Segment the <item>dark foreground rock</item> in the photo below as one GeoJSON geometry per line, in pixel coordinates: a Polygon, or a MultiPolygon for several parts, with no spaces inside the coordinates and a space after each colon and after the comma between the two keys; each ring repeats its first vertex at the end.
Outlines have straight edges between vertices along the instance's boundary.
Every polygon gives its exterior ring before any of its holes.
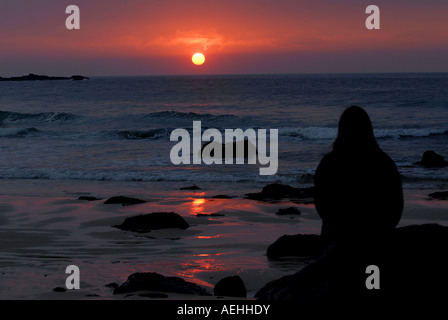
{"type": "Polygon", "coordinates": [[[439,191],[441,192],[436,192],[429,194],[430,197],[434,199],[443,200],[448,200],[448,191],[439,191]]]}
{"type": "Polygon", "coordinates": [[[205,214],[203,214],[199,213],[195,215],[198,217],[217,217],[226,216],[223,214],[215,213],[205,214]]]}
{"type": "Polygon", "coordinates": [[[298,188],[292,187],[288,185],[273,183],[275,184],[269,184],[264,187],[261,192],[257,193],[249,193],[245,195],[249,199],[266,201],[273,200],[280,200],[286,198],[293,199],[297,199],[314,198],[314,187],[306,188],[298,188]]]}
{"type": "Polygon", "coordinates": [[[29,75],[17,77],[13,77],[7,78],[0,77],[0,81],[38,81],[59,80],[70,80],[77,81],[81,80],[88,79],[90,78],[84,76],[78,75],[74,75],[70,77],[59,77],[42,75],[30,74],[29,75]]]}
{"type": "Polygon", "coordinates": [[[103,203],[106,204],[115,204],[130,205],[137,204],[146,203],[147,201],[130,197],[122,196],[116,196],[108,199],[103,203]]]}
{"type": "Polygon", "coordinates": [[[181,186],[180,190],[201,190],[201,188],[196,185],[192,185],[194,186],[182,187],[181,186]]]}
{"type": "Polygon", "coordinates": [[[79,196],[78,200],[89,201],[94,201],[101,200],[101,198],[99,198],[92,196],[79,196]]]}
{"type": "Polygon", "coordinates": [[[278,215],[301,215],[301,211],[298,208],[294,207],[290,207],[286,208],[281,208],[275,213],[278,215]]]}
{"type": "Polygon", "coordinates": [[[145,291],[168,292],[183,294],[199,295],[204,296],[210,296],[211,294],[201,287],[193,283],[189,282],[177,277],[166,277],[157,273],[150,273],[134,273],[129,276],[126,282],[114,289],[114,294],[118,294],[129,293],[139,291],[145,291]]]}
{"type": "Polygon", "coordinates": [[[423,305],[445,303],[446,296],[445,291],[448,285],[448,252],[447,248],[448,240],[448,227],[435,224],[425,224],[397,228],[391,236],[381,242],[375,241],[369,244],[354,240],[352,244],[331,246],[316,260],[295,274],[283,277],[267,284],[255,295],[256,299],[267,301],[294,301],[294,308],[313,306],[329,307],[333,305],[342,306],[361,304],[369,305],[376,308],[391,304],[395,306],[416,304],[423,305]],[[377,265],[380,273],[379,282],[380,289],[367,289],[366,283],[370,274],[365,272],[368,265],[377,265]]]}
{"type": "Polygon", "coordinates": [[[179,214],[172,212],[153,212],[155,213],[144,214],[132,217],[126,218],[122,224],[113,226],[114,227],[123,230],[136,232],[140,233],[144,233],[149,232],[152,230],[171,228],[187,229],[189,225],[179,214]]]}
{"type": "Polygon", "coordinates": [[[324,250],[326,246],[323,240],[320,235],[312,234],[300,234],[296,235],[285,235],[281,237],[268,247],[267,251],[267,255],[268,259],[277,259],[287,257],[316,257],[320,255],[324,250]]]}
{"type": "Polygon", "coordinates": [[[428,150],[430,151],[425,151],[422,157],[421,161],[414,163],[417,165],[426,166],[424,167],[431,168],[439,168],[448,166],[448,161],[447,161],[440,155],[435,152],[436,151],[428,150]]]}
{"type": "Polygon", "coordinates": [[[247,290],[243,281],[240,277],[236,275],[236,276],[227,277],[222,279],[215,285],[214,290],[214,296],[240,297],[247,297],[247,290]]]}
{"type": "Polygon", "coordinates": [[[211,199],[231,199],[236,197],[234,196],[230,196],[222,194],[223,195],[219,194],[221,195],[216,195],[211,197],[211,199]]]}

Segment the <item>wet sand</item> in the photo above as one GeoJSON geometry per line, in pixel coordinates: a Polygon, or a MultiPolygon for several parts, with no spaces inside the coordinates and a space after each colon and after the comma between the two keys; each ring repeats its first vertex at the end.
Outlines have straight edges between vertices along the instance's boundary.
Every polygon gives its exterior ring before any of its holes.
{"type": "MultiPolygon", "coordinates": [[[[44,196],[0,195],[0,299],[149,299],[133,295],[113,295],[113,289],[105,285],[112,283],[122,284],[130,274],[137,272],[156,272],[166,276],[176,276],[202,286],[212,293],[214,284],[226,276],[239,275],[245,283],[250,299],[267,282],[297,271],[310,262],[310,259],[292,259],[281,261],[267,261],[266,248],[284,234],[319,234],[321,222],[313,205],[297,205],[287,200],[269,203],[245,199],[240,195],[232,199],[210,199],[217,192],[201,191],[180,191],[174,189],[170,192],[163,191],[165,195],[146,193],[147,203],[129,206],[103,204],[105,199],[90,202],[78,200],[76,196],[44,196]],[[177,212],[191,225],[187,230],[174,229],[154,230],[148,233],[138,233],[119,230],[111,226],[121,223],[126,217],[158,211],[177,212]],[[65,267],[75,264],[81,269],[81,289],[64,292],[52,292],[55,287],[65,287],[65,267]],[[299,216],[281,216],[274,214],[278,209],[296,205],[303,213],[299,216]],[[195,215],[217,213],[224,215],[212,217],[195,215]]],[[[424,223],[436,223],[448,225],[448,201],[428,200],[428,190],[405,190],[405,207],[400,226],[424,223]]],[[[204,299],[204,296],[189,296],[167,293],[169,299],[204,299]]],[[[130,193],[126,196],[143,196],[130,193]]],[[[217,299],[213,296],[206,299],[217,299]]]]}

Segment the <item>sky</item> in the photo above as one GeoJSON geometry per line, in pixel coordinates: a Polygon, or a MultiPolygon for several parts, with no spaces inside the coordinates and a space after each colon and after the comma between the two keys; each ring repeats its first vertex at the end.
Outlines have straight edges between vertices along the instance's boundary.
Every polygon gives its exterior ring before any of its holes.
{"type": "Polygon", "coordinates": [[[320,73],[349,72],[448,72],[448,1],[441,0],[236,0],[217,1],[213,0],[129,0],[125,1],[111,0],[0,0],[0,76],[16,76],[31,73],[64,76],[75,74],[91,76],[174,75],[193,74],[320,73]],[[376,4],[380,10],[380,30],[368,30],[364,24],[369,15],[365,13],[366,6],[376,4]],[[68,16],[65,12],[68,5],[77,5],[80,10],[80,30],[68,30],[64,24],[68,16]],[[196,51],[206,55],[206,62],[201,66],[192,65],[191,57],[196,51]]]}

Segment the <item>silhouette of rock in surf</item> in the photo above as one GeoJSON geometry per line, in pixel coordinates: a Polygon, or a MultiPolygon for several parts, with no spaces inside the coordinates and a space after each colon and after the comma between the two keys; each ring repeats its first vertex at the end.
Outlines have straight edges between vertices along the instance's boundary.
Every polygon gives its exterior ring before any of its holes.
{"type": "Polygon", "coordinates": [[[192,186],[182,187],[178,190],[201,190],[201,188],[196,185],[194,185],[192,186]]]}
{"type": "Polygon", "coordinates": [[[94,201],[101,200],[101,198],[98,198],[94,196],[79,196],[78,200],[90,201],[94,201]]]}
{"type": "MultiPolygon", "coordinates": [[[[249,158],[257,155],[257,151],[256,146],[253,145],[249,140],[245,139],[245,140],[236,141],[227,143],[219,143],[214,141],[210,141],[202,145],[201,150],[201,154],[204,158],[203,152],[205,147],[210,145],[213,146],[213,150],[210,152],[210,156],[214,158],[214,150],[221,148],[221,159],[225,158],[226,152],[226,146],[232,144],[233,158],[237,158],[237,148],[244,150],[244,156],[241,158],[249,158]]],[[[208,152],[207,155],[208,157],[208,152]]]]}
{"type": "Polygon", "coordinates": [[[183,294],[187,294],[205,296],[210,296],[211,294],[205,289],[191,282],[188,282],[178,277],[166,277],[157,273],[149,272],[145,273],[135,273],[130,275],[126,281],[118,287],[114,289],[114,294],[129,293],[139,291],[148,291],[169,292],[183,294]]]}
{"type": "Polygon", "coordinates": [[[130,205],[137,204],[146,203],[147,201],[130,197],[122,196],[116,196],[108,199],[103,203],[106,204],[115,204],[130,205]]]}
{"type": "Polygon", "coordinates": [[[140,233],[144,233],[149,232],[153,230],[171,228],[187,229],[189,225],[179,214],[172,212],[153,212],[155,213],[143,214],[136,216],[126,218],[122,224],[118,225],[114,225],[113,227],[123,230],[136,232],[140,233]]]}
{"type": "Polygon", "coordinates": [[[428,150],[430,151],[425,151],[422,157],[421,161],[415,163],[416,165],[420,165],[429,168],[439,168],[448,166],[448,161],[446,161],[443,157],[432,150],[428,150]]]}
{"type": "Polygon", "coordinates": [[[276,215],[301,215],[301,210],[295,207],[289,207],[287,208],[280,208],[276,213],[276,215]]]}
{"type": "Polygon", "coordinates": [[[438,191],[440,192],[436,192],[429,194],[430,197],[434,199],[443,200],[448,200],[448,191],[438,191]]]}
{"type": "Polygon", "coordinates": [[[261,192],[257,193],[249,193],[245,195],[249,199],[266,201],[269,200],[278,200],[286,198],[292,199],[296,199],[313,198],[314,196],[314,187],[306,188],[295,188],[288,185],[275,183],[273,184],[269,184],[264,187],[261,192]]]}

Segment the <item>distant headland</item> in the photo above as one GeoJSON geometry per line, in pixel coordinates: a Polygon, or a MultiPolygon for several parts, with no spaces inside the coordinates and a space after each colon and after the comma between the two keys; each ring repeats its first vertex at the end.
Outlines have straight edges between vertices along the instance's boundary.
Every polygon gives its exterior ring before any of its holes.
{"type": "Polygon", "coordinates": [[[77,81],[86,79],[90,79],[89,78],[84,76],[78,75],[74,75],[70,77],[60,77],[41,75],[29,74],[29,75],[18,77],[14,77],[6,78],[0,77],[0,81],[33,81],[40,80],[38,81],[57,80],[70,80],[77,81]]]}

